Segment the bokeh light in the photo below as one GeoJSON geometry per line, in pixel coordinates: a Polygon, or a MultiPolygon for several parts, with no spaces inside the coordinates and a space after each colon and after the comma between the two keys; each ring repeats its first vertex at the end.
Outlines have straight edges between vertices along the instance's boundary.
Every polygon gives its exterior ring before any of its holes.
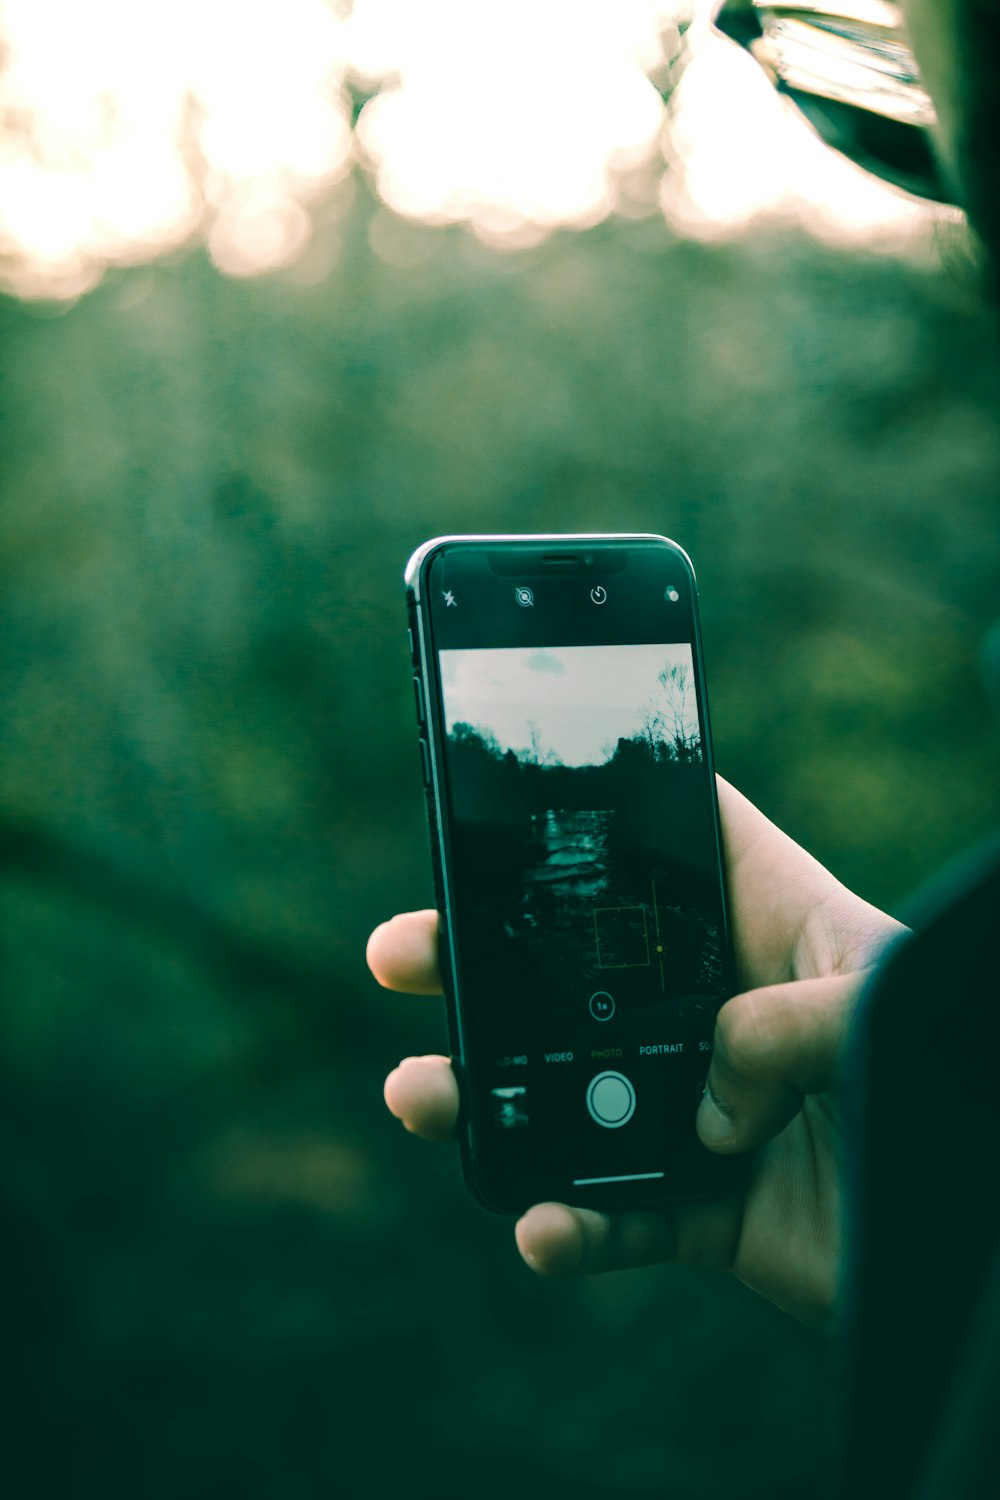
{"type": "Polygon", "coordinates": [[[468,221],[484,238],[522,245],[557,225],[584,227],[598,222],[614,208],[614,174],[652,156],[656,148],[665,106],[648,75],[668,65],[679,44],[675,5],[644,0],[612,5],[575,3],[571,0],[513,0],[508,4],[469,4],[462,0],[432,0],[416,8],[396,0],[358,0],[351,23],[352,61],[369,75],[393,79],[364,106],[357,135],[375,170],[378,191],[386,204],[405,215],[437,222],[468,221]]]}
{"type": "Polygon", "coordinates": [[[0,284],[21,297],[74,297],[96,283],[107,265],[141,262],[202,236],[220,270],[248,276],[292,264],[311,238],[314,211],[335,201],[358,162],[388,210],[422,224],[463,223],[489,243],[512,249],[536,243],[557,227],[586,228],[614,213],[663,214],[674,232],[701,237],[730,236],[765,216],[795,216],[812,234],[902,251],[927,242],[936,212],[875,183],[825,150],[777,99],[749,58],[711,32],[703,15],[687,30],[692,0],[355,0],[353,7],[318,0],[90,0],[0,0],[0,284]]]}
{"type": "Polygon", "coordinates": [[[95,283],[105,265],[146,260],[203,232],[220,268],[234,273],[268,270],[295,258],[309,231],[303,205],[329,190],[349,169],[351,143],[337,15],[321,0],[171,0],[93,0],[83,7],[66,0],[5,0],[0,9],[3,62],[0,76],[0,266],[8,289],[26,296],[73,296],[95,283]]]}

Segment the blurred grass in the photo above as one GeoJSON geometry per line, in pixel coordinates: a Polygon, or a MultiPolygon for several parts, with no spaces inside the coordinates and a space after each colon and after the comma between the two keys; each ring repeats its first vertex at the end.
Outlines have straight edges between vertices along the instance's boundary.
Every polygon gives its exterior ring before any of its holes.
{"type": "Polygon", "coordinates": [[[0,1105],[10,1152],[3,1180],[12,1493],[280,1497],[412,1495],[789,1496],[821,1492],[828,1466],[826,1349],[739,1289],[668,1269],[578,1286],[535,1282],[514,1259],[507,1230],[465,1199],[452,1158],[406,1139],[380,1108],[381,1074],[405,1053],[445,1045],[437,1005],[377,993],[362,967],[366,931],[391,910],[431,901],[401,603],[401,564],[424,536],[452,530],[658,529],[682,542],[699,568],[719,768],[854,887],[889,907],[997,819],[996,742],[978,677],[977,644],[996,607],[997,357],[969,297],[938,270],[837,254],[787,234],[712,247],[678,243],[652,223],[610,225],[510,260],[491,256],[460,235],[402,226],[364,200],[324,240],[335,267],[328,280],[223,281],[197,256],[119,274],[63,315],[0,301],[0,635],[3,643],[4,995],[0,1028],[0,1105]]]}

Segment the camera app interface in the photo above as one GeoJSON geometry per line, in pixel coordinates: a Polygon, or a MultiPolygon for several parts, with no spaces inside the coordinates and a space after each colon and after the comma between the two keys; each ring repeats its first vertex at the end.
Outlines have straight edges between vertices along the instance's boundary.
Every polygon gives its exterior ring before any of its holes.
{"type": "Polygon", "coordinates": [[[568,1190],[665,1178],[679,1192],[705,1156],[694,1135],[693,1120],[707,1065],[715,1014],[730,990],[713,799],[703,742],[697,679],[690,642],[665,643],[477,647],[440,650],[454,907],[462,955],[476,955],[460,974],[467,1056],[474,1053],[479,1087],[471,1103],[478,1150],[498,1168],[544,1177],[570,1154],[568,1190]]]}

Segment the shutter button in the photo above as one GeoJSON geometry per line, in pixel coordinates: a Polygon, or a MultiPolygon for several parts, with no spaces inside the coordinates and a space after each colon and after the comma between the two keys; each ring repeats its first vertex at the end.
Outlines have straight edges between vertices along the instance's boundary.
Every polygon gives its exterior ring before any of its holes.
{"type": "Polygon", "coordinates": [[[635,1107],[635,1091],[630,1081],[622,1074],[616,1071],[605,1071],[593,1077],[587,1089],[586,1102],[589,1113],[596,1123],[607,1128],[618,1128],[626,1124],[632,1117],[635,1107]]]}

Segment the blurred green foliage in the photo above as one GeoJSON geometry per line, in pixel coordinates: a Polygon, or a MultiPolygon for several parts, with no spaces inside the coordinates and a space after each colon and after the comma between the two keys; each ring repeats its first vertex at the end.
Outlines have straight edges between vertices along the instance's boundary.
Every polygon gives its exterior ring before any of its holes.
{"type": "Polygon", "coordinates": [[[996,606],[997,368],[990,333],[968,295],[939,270],[835,253],[788,233],[711,246],[675,242],[658,223],[616,223],[504,259],[459,233],[408,228],[363,200],[321,240],[331,274],[226,282],[197,256],[117,274],[68,312],[0,302],[0,540],[3,664],[4,971],[0,1052],[8,1496],[79,1495],[307,1500],[324,1495],[553,1496],[789,1497],[820,1492],[829,1467],[827,1349],[739,1288],[666,1268],[577,1286],[536,1282],[514,1257],[508,1229],[466,1200],[451,1153],[418,1147],[381,1110],[381,1076],[402,1054],[446,1045],[438,1005],[377,992],[362,964],[366,931],[390,911],[431,900],[399,576],[411,548],[426,536],[452,530],[663,530],[686,546],[699,568],[719,768],[866,897],[890,905],[997,819],[996,742],[978,675],[977,643],[996,606]]]}

